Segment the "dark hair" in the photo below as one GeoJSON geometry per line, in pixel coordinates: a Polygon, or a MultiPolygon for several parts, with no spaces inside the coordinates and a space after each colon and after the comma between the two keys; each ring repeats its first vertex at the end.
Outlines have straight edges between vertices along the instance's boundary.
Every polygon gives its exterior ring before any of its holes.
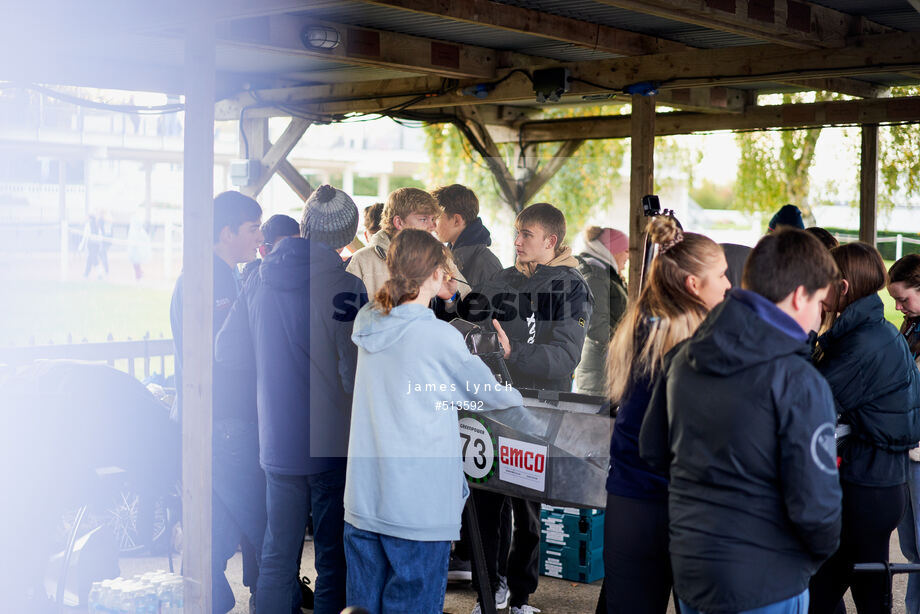
{"type": "Polygon", "coordinates": [[[370,234],[374,234],[381,229],[381,219],[384,206],[384,203],[379,202],[368,206],[363,210],[364,220],[364,226],[366,231],[370,234]]]}
{"type": "Polygon", "coordinates": [[[839,271],[829,252],[819,240],[805,231],[791,228],[783,228],[760,239],[747,258],[742,275],[742,287],[761,295],[775,303],[781,302],[799,287],[803,286],[809,296],[839,279],[839,271]]]}
{"type": "Polygon", "coordinates": [[[393,239],[388,250],[386,262],[391,277],[380,288],[374,297],[375,307],[385,314],[389,314],[390,310],[406,301],[417,297],[422,283],[430,277],[439,266],[447,270],[451,261],[451,257],[446,247],[435,239],[430,233],[415,229],[405,229],[397,234],[393,239]]]}
{"type": "Polygon", "coordinates": [[[233,233],[237,233],[241,225],[247,222],[260,221],[262,214],[262,210],[258,203],[252,198],[235,191],[226,191],[217,195],[214,200],[213,231],[214,245],[220,241],[220,234],[224,227],[229,227],[233,233]]]}
{"type": "Polygon", "coordinates": [[[849,288],[846,295],[838,296],[837,312],[841,312],[846,306],[857,300],[878,292],[885,287],[887,280],[887,274],[882,257],[876,248],[866,243],[860,242],[853,242],[835,248],[829,252],[838,267],[841,277],[847,281],[849,288]]]}
{"type": "Polygon", "coordinates": [[[474,192],[465,186],[458,184],[439,187],[432,192],[432,194],[447,215],[453,216],[458,213],[464,221],[468,224],[475,220],[479,214],[479,202],[474,192]]]}
{"type": "Polygon", "coordinates": [[[555,250],[556,255],[560,254],[564,248],[563,243],[566,232],[566,222],[564,214],[557,208],[548,203],[535,203],[523,209],[518,215],[515,221],[515,227],[519,229],[525,225],[537,223],[542,226],[546,234],[551,235],[556,235],[557,239],[555,250]]]}
{"type": "Polygon", "coordinates": [[[272,216],[262,225],[261,229],[265,245],[272,246],[281,239],[287,237],[300,235],[300,227],[298,222],[293,218],[287,215],[281,214],[277,214],[272,216]]]}
{"type": "Polygon", "coordinates": [[[895,262],[888,271],[888,283],[904,283],[907,287],[920,289],[920,254],[907,254],[895,262]]]}
{"type": "Polygon", "coordinates": [[[839,242],[830,232],[823,228],[819,227],[810,227],[805,229],[805,231],[811,234],[820,240],[828,250],[830,250],[838,246],[839,242]]]}

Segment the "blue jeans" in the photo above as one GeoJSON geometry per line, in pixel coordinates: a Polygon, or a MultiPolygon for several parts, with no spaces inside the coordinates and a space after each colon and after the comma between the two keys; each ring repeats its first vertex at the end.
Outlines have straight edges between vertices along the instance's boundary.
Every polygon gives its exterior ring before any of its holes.
{"type": "Polygon", "coordinates": [[[442,614],[446,588],[450,541],[427,542],[402,539],[358,529],[345,522],[345,547],[348,571],[347,576],[347,605],[364,607],[371,614],[442,614]]]}
{"type": "MultiPolygon", "coordinates": [[[[920,545],[917,540],[920,535],[920,490],[920,463],[910,461],[909,466],[908,488],[909,492],[909,505],[897,529],[902,553],[907,560],[912,563],[920,563],[920,545]]],[[[906,614],[920,614],[920,577],[916,574],[908,574],[908,580],[905,600],[906,604],[906,614]]]]}
{"type": "Polygon", "coordinates": [[[316,572],[314,614],[338,614],[345,606],[345,550],[343,544],[345,467],[314,475],[288,475],[266,472],[267,489],[266,498],[268,515],[256,601],[256,611],[268,614],[299,613],[300,591],[297,581],[300,549],[303,542],[309,512],[312,508],[314,531],[315,566],[316,572]]]}
{"type": "MultiPolygon", "coordinates": [[[[252,545],[256,552],[261,552],[266,523],[265,494],[265,477],[259,463],[258,431],[256,424],[236,419],[215,420],[213,428],[212,509],[212,612],[217,613],[229,612],[233,609],[235,602],[234,594],[225,576],[226,562],[234,556],[244,538],[252,545]]],[[[257,569],[244,569],[244,574],[248,579],[257,574],[257,569]]],[[[254,564],[258,568],[259,562],[255,559],[254,564]]],[[[250,584],[250,590],[256,588],[250,584]]]]}
{"type": "MultiPolygon", "coordinates": [[[[736,613],[734,614],[807,614],[809,603],[809,593],[807,589],[798,595],[782,601],[765,606],[736,613]]],[[[704,612],[695,609],[686,604],[683,600],[679,600],[680,606],[681,614],[709,614],[704,612]]]]}

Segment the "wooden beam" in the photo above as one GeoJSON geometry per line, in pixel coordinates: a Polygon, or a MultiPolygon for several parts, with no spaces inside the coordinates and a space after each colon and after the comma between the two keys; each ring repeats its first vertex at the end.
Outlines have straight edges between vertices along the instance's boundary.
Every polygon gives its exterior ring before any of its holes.
{"type": "Polygon", "coordinates": [[[286,158],[279,162],[277,172],[299,197],[305,202],[313,192],[313,188],[310,184],[296,168],[286,158]]]}
{"type": "MultiPolygon", "coordinates": [[[[279,165],[283,161],[298,142],[312,122],[299,118],[292,118],[284,132],[265,154],[259,158],[251,154],[249,159],[259,161],[260,167],[260,174],[256,181],[251,185],[241,188],[241,192],[254,198],[259,194],[277,170],[279,165]]],[[[263,121],[267,124],[267,120],[254,120],[263,121]]]]}
{"type": "MultiPolygon", "coordinates": [[[[562,100],[578,100],[582,95],[616,92],[638,82],[657,82],[661,91],[701,87],[738,85],[804,78],[810,79],[897,72],[920,67],[920,33],[896,33],[862,38],[843,49],[798,50],[776,45],[762,45],[705,50],[584,62],[569,65],[573,79],[570,94],[562,100]]],[[[257,105],[267,107],[272,103],[301,104],[308,102],[305,111],[320,114],[370,112],[408,103],[414,109],[477,104],[534,101],[532,85],[526,76],[514,72],[504,81],[496,85],[485,99],[461,95],[457,89],[477,82],[461,81],[455,87],[444,88],[443,81],[426,78],[317,86],[279,90],[264,90],[258,93],[261,103],[247,92],[219,104],[219,117],[226,119],[237,117],[242,106],[257,105]]],[[[742,104],[740,92],[738,106],[742,104]]]]}
{"type": "Polygon", "coordinates": [[[892,29],[858,17],[803,0],[596,0],[600,3],[667,19],[754,38],[782,45],[805,49],[826,47],[842,47],[848,37],[867,34],[876,34],[893,31],[892,29]]]}
{"type": "MultiPolygon", "coordinates": [[[[535,35],[572,44],[581,47],[626,56],[646,55],[691,50],[691,46],[665,39],[580,20],[500,3],[489,0],[466,0],[462,3],[446,3],[441,0],[364,0],[367,3],[402,9],[412,13],[430,15],[478,25],[485,25],[508,31],[535,35]]],[[[791,81],[787,84],[797,87],[820,89],[861,97],[875,97],[867,87],[849,79],[839,78],[832,81],[814,85],[807,82],[791,81]]]]}
{"type": "Polygon", "coordinates": [[[464,136],[482,157],[498,184],[502,197],[511,208],[518,212],[523,208],[515,179],[509,170],[497,146],[485,126],[480,120],[475,107],[458,109],[458,114],[461,119],[455,124],[464,136]]]}
{"type": "Polygon", "coordinates": [[[441,0],[364,0],[364,3],[401,9],[414,13],[439,17],[479,25],[483,25],[517,33],[528,33],[608,53],[627,56],[652,54],[685,49],[685,45],[648,35],[526,8],[485,0],[465,0],[461,2],[445,2],[441,0]]]}
{"type": "MultiPolygon", "coordinates": [[[[364,66],[373,66],[452,78],[462,78],[490,80],[495,78],[499,52],[488,48],[445,41],[312,19],[306,16],[281,15],[231,22],[223,31],[220,39],[221,45],[280,52],[284,54],[364,66]],[[330,28],[339,34],[341,42],[333,49],[317,49],[303,44],[301,36],[302,30],[311,26],[330,28]]],[[[523,57],[518,59],[519,64],[552,64],[551,59],[523,57]]]]}
{"type": "MultiPolygon", "coordinates": [[[[742,114],[715,115],[711,114],[674,112],[658,114],[655,126],[656,136],[684,134],[725,130],[742,131],[787,128],[797,129],[841,125],[920,123],[920,96],[798,104],[751,107],[742,114]]],[[[520,126],[521,134],[513,140],[530,143],[587,139],[624,138],[631,136],[632,124],[629,116],[605,116],[524,122],[520,126]]]]}
{"type": "Polygon", "coordinates": [[[183,338],[182,342],[183,396],[182,419],[182,489],[184,538],[183,563],[185,611],[194,614],[209,614],[212,610],[211,578],[212,532],[212,398],[213,330],[213,177],[215,64],[215,27],[207,12],[208,1],[185,11],[188,22],[185,41],[186,108],[184,144],[183,201],[183,284],[187,290],[183,296],[183,338]]]}
{"type": "Polygon", "coordinates": [[[541,166],[535,176],[530,179],[525,185],[521,199],[524,205],[531,201],[536,195],[553,177],[581,146],[585,140],[571,140],[562,143],[552,158],[541,166]]]}
{"type": "Polygon", "coordinates": [[[862,127],[860,181],[859,240],[875,246],[877,238],[877,191],[878,169],[878,124],[867,124],[862,127]]]}
{"type": "Polygon", "coordinates": [[[630,175],[629,226],[629,264],[628,293],[631,300],[636,300],[641,289],[639,285],[643,259],[644,237],[646,219],[643,212],[642,197],[654,192],[654,146],[656,117],[654,96],[633,95],[632,100],[632,108],[630,142],[631,170],[630,175]]]}

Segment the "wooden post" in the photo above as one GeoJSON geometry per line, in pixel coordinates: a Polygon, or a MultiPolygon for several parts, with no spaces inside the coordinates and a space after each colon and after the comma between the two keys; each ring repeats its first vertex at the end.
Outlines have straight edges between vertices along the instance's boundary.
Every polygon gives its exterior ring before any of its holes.
{"type": "Polygon", "coordinates": [[[59,218],[61,231],[60,250],[60,277],[61,281],[66,281],[69,271],[69,231],[68,216],[66,198],[66,162],[63,158],[58,160],[59,169],[58,178],[58,192],[59,218]]]}
{"type": "Polygon", "coordinates": [[[642,265],[646,222],[643,212],[641,200],[644,195],[653,193],[654,181],[655,97],[651,96],[632,95],[632,104],[630,149],[631,158],[629,217],[629,273],[628,286],[630,300],[637,299],[639,291],[639,279],[642,265]]]}
{"type": "Polygon", "coordinates": [[[183,572],[185,581],[184,612],[195,614],[210,614],[212,609],[211,579],[212,438],[213,216],[214,114],[215,92],[215,25],[210,15],[210,1],[190,4],[185,40],[186,102],[184,146],[183,199],[184,238],[183,243],[183,282],[185,290],[183,298],[183,408],[182,412],[183,488],[183,572]]]}
{"type": "Polygon", "coordinates": [[[861,132],[862,136],[861,153],[860,187],[859,240],[875,246],[877,237],[877,188],[878,166],[878,124],[868,124],[862,126],[861,132]]]}

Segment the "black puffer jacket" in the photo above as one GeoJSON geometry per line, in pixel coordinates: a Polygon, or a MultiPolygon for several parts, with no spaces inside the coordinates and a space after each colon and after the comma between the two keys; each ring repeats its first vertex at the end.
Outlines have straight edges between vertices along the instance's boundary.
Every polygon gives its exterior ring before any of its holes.
{"type": "Polygon", "coordinates": [[[514,267],[506,268],[484,284],[479,292],[471,292],[458,307],[461,317],[489,328],[493,318],[498,320],[510,339],[512,349],[507,364],[515,387],[567,391],[571,390],[574,370],[580,359],[586,332],[586,326],[593,310],[593,298],[584,279],[576,269],[570,266],[550,266],[538,265],[530,278],[514,267]]]}
{"type": "Polygon", "coordinates": [[[908,449],[915,446],[920,437],[920,374],[915,365],[906,341],[894,326],[885,320],[883,303],[876,293],[855,301],[844,309],[829,331],[818,339],[817,367],[827,380],[833,393],[840,422],[851,425],[852,431],[841,451],[840,479],[863,486],[886,487],[906,483],[908,476],[908,449]]]}
{"type": "Polygon", "coordinates": [[[726,300],[709,314],[694,336],[672,354],[655,386],[639,436],[640,457],[655,466],[670,470],[669,505],[671,558],[677,595],[696,609],[708,612],[737,612],[761,607],[802,593],[819,565],[837,549],[841,522],[841,493],[836,466],[833,399],[827,383],[811,364],[807,337],[796,322],[766,299],[749,291],[732,290],[726,300]]]}
{"type": "Polygon", "coordinates": [[[502,266],[498,258],[489,248],[492,242],[490,232],[482,223],[481,218],[477,218],[468,224],[454,243],[450,247],[457,266],[473,290],[478,289],[489,279],[502,270],[502,266]]]}

